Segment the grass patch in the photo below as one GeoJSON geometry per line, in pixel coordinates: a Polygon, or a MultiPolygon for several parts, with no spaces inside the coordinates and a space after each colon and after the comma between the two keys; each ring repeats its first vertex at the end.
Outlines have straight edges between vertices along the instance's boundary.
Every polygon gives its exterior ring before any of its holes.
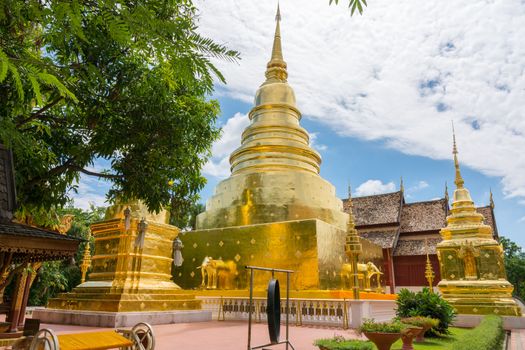
{"type": "MultiPolygon", "coordinates": [[[[414,343],[414,350],[451,350],[455,342],[462,336],[467,333],[472,332],[472,329],[449,327],[450,335],[440,338],[426,338],[424,343],[414,343]]],[[[403,341],[399,340],[392,346],[391,350],[400,350],[402,347],[402,342],[403,341]]]]}

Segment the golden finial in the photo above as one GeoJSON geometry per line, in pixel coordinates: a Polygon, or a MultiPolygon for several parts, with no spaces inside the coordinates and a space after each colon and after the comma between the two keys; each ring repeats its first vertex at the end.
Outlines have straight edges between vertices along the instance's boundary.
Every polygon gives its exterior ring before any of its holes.
{"type": "Polygon", "coordinates": [[[400,180],[400,191],[403,192],[404,192],[404,187],[403,178],[401,175],[400,180]]]}
{"type": "Polygon", "coordinates": [[[493,194],[491,188],[490,189],[490,206],[493,210],[495,207],[495,202],[494,204],[493,194]]]}
{"type": "Polygon", "coordinates": [[[357,231],[355,227],[355,219],[353,214],[351,192],[351,188],[349,184],[348,189],[348,214],[349,216],[347,226],[347,231],[345,248],[345,252],[351,264],[353,273],[353,295],[355,300],[359,299],[359,281],[357,268],[358,258],[362,251],[362,245],[357,231]]]}
{"type": "Polygon", "coordinates": [[[459,163],[457,155],[458,154],[456,141],[454,125],[453,121],[452,121],[453,141],[453,152],[454,156],[455,172],[455,183],[457,188],[463,188],[464,182],[461,175],[459,163]]]}
{"type": "Polygon", "coordinates": [[[86,279],[86,275],[88,270],[91,265],[90,243],[91,234],[91,231],[89,228],[88,233],[86,240],[87,240],[84,251],[82,262],[80,266],[81,272],[81,283],[84,283],[86,279]]]}
{"type": "Polygon", "coordinates": [[[428,282],[430,291],[433,293],[433,283],[435,276],[432,265],[429,258],[428,247],[428,242],[426,238],[425,239],[425,243],[426,259],[425,276],[428,282]]]}
{"type": "Polygon", "coordinates": [[[273,82],[278,81],[285,82],[288,76],[286,70],[287,66],[283,58],[281,39],[280,26],[281,17],[279,4],[278,4],[275,18],[276,22],[276,26],[272,50],[271,58],[267,65],[267,69],[265,75],[267,79],[266,82],[273,82]]]}

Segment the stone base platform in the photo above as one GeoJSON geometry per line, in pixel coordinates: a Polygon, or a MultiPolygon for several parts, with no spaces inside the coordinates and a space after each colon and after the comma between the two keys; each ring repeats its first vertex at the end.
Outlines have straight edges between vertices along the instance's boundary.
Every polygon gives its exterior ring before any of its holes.
{"type": "Polygon", "coordinates": [[[212,321],[212,312],[205,310],[184,310],[162,311],[140,312],[107,312],[76,310],[63,310],[42,308],[33,310],[32,318],[40,319],[42,323],[77,325],[87,326],[116,328],[119,327],[130,327],[140,322],[146,322],[152,325],[163,324],[202,322],[212,321]]]}
{"type": "MultiPolygon", "coordinates": [[[[453,325],[457,327],[464,327],[469,328],[476,327],[480,323],[484,316],[485,315],[478,315],[458,314],[454,320],[453,325]]],[[[520,329],[525,329],[525,317],[513,316],[502,316],[503,323],[503,327],[505,330],[520,329]]]]}

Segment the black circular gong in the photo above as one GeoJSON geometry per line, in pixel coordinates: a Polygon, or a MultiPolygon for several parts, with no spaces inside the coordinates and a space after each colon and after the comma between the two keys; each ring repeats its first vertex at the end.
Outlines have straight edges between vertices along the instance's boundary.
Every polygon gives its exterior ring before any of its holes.
{"type": "Polygon", "coordinates": [[[275,279],[271,279],[268,285],[267,304],[266,312],[267,312],[268,327],[270,340],[273,345],[279,342],[280,330],[281,307],[280,302],[280,293],[279,282],[275,279]]]}

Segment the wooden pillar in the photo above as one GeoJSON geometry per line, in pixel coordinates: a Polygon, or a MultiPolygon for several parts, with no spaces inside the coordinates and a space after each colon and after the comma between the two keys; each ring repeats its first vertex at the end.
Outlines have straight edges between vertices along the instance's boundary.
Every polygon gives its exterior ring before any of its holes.
{"type": "Polygon", "coordinates": [[[393,265],[393,260],[391,250],[390,248],[385,248],[387,249],[383,249],[383,255],[385,268],[387,273],[388,279],[386,282],[389,285],[390,289],[390,293],[393,294],[395,293],[395,279],[393,265]]]}
{"type": "Polygon", "coordinates": [[[9,316],[9,321],[7,322],[11,322],[9,332],[16,332],[17,330],[21,314],[22,305],[24,297],[26,281],[27,281],[27,271],[22,271],[17,277],[16,283],[15,287],[13,291],[11,308],[9,316]]]}
{"type": "Polygon", "coordinates": [[[36,278],[38,271],[42,265],[42,262],[31,263],[32,270],[27,273],[27,276],[25,288],[21,311],[21,316],[19,320],[19,324],[21,327],[24,323],[26,309],[28,302],[29,295],[31,287],[36,278]]]}

